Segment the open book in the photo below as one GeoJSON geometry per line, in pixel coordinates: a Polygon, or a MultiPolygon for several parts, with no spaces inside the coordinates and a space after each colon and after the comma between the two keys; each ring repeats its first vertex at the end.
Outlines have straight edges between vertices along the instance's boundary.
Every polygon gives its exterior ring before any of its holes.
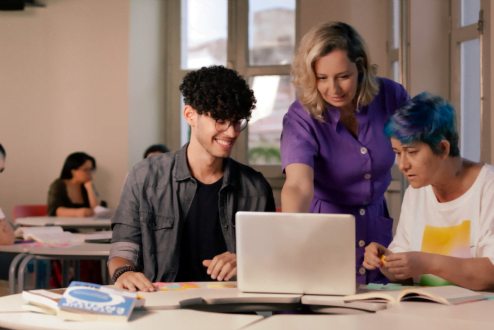
{"type": "Polygon", "coordinates": [[[70,286],[61,294],[56,292],[45,290],[37,290],[23,291],[22,296],[26,303],[21,308],[34,312],[55,315],[63,319],[78,321],[127,321],[131,313],[133,308],[143,307],[145,303],[145,299],[136,293],[83,282],[72,282],[70,286]]]}
{"type": "Polygon", "coordinates": [[[69,244],[79,244],[83,243],[83,239],[69,232],[64,232],[62,227],[56,226],[51,226],[47,227],[19,227],[15,232],[15,237],[21,237],[25,240],[35,240],[36,242],[45,243],[50,245],[69,244]]]}
{"type": "Polygon", "coordinates": [[[22,298],[28,302],[21,308],[31,311],[35,312],[48,314],[52,315],[56,315],[59,309],[57,305],[62,297],[62,295],[57,293],[52,292],[45,290],[33,290],[29,291],[22,291],[22,298]]]}
{"type": "Polygon", "coordinates": [[[486,299],[484,296],[468,289],[456,286],[442,286],[438,287],[405,288],[401,291],[380,291],[364,293],[344,297],[344,302],[361,301],[381,301],[395,303],[402,301],[430,301],[448,305],[455,305],[469,302],[473,302],[486,299]]]}

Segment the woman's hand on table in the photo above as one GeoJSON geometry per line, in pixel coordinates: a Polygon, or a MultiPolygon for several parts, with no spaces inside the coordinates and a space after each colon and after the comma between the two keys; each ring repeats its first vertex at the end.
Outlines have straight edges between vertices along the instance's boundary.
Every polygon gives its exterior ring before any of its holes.
{"type": "Polygon", "coordinates": [[[89,217],[94,215],[94,211],[92,209],[88,208],[80,208],[75,210],[75,213],[77,217],[89,217]]]}
{"type": "Polygon", "coordinates": [[[158,288],[157,285],[152,283],[145,277],[143,273],[139,272],[127,271],[118,277],[117,281],[115,283],[115,287],[119,289],[126,289],[130,291],[134,292],[138,290],[145,292],[154,292],[158,288]]]}
{"type": "Polygon", "coordinates": [[[412,252],[396,253],[388,255],[386,258],[387,263],[384,266],[389,272],[393,274],[396,279],[402,280],[415,277],[416,276],[428,273],[431,273],[428,265],[430,260],[430,254],[421,252],[417,252],[412,252]]]}
{"type": "Polygon", "coordinates": [[[372,242],[365,249],[363,266],[369,270],[373,270],[377,268],[381,268],[383,265],[381,258],[382,255],[387,256],[392,253],[386,248],[378,243],[372,242]]]}
{"type": "Polygon", "coordinates": [[[237,274],[236,254],[228,252],[226,252],[217,256],[216,256],[211,260],[203,260],[203,266],[208,267],[207,274],[209,274],[213,280],[216,279],[219,281],[226,281],[230,280],[233,276],[237,274]]]}

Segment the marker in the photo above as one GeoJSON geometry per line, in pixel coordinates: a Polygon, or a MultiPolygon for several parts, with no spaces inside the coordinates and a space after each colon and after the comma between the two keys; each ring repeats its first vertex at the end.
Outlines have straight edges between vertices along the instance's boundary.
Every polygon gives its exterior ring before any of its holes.
{"type": "Polygon", "coordinates": [[[386,256],[384,255],[382,255],[381,258],[380,258],[383,263],[384,266],[387,262],[386,260],[385,262],[386,256]]]}

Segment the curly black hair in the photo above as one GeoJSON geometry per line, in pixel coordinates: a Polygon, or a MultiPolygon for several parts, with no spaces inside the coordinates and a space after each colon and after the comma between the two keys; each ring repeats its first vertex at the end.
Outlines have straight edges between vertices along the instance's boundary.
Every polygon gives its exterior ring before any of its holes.
{"type": "Polygon", "coordinates": [[[203,67],[196,71],[189,72],[184,78],[182,83],[179,88],[184,98],[184,103],[194,108],[198,114],[208,114],[215,119],[233,120],[235,121],[244,118],[249,119],[252,111],[255,107],[256,99],[253,92],[249,87],[244,79],[234,70],[228,69],[223,66],[211,66],[203,67]]]}

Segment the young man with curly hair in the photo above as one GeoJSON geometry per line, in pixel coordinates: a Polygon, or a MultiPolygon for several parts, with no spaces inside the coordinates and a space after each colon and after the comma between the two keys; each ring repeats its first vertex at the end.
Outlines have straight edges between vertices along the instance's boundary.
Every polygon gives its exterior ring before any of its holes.
{"type": "Polygon", "coordinates": [[[131,290],[154,291],[153,282],[176,282],[222,280],[229,281],[236,273],[235,212],[240,211],[276,211],[272,190],[262,174],[229,158],[233,147],[241,132],[246,126],[256,102],[255,97],[243,78],[234,71],[220,66],[210,66],[187,74],[180,87],[185,103],[183,114],[191,129],[190,141],[179,150],[148,158],[138,164],[130,171],[117,209],[112,221],[113,234],[109,265],[109,271],[117,287],[131,290]]]}

